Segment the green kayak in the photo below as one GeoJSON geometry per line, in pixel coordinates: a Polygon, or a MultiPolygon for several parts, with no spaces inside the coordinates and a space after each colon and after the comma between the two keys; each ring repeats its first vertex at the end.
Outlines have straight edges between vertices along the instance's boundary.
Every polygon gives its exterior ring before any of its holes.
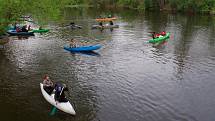
{"type": "Polygon", "coordinates": [[[157,38],[153,39],[151,39],[147,42],[152,43],[154,43],[152,44],[159,42],[161,42],[169,38],[170,37],[170,33],[168,32],[165,36],[161,36],[157,38]]]}
{"type": "Polygon", "coordinates": [[[35,30],[31,30],[35,33],[44,33],[49,31],[49,29],[39,29],[41,30],[37,29],[33,29],[35,30]]]}

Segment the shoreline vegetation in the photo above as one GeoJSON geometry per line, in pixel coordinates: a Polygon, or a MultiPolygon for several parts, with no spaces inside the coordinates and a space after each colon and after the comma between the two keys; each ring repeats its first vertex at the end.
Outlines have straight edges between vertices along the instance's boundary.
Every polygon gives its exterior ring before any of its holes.
{"type": "Polygon", "coordinates": [[[43,22],[49,18],[56,20],[60,18],[62,11],[66,8],[99,8],[126,9],[137,10],[138,12],[153,11],[169,11],[175,13],[179,12],[183,13],[194,14],[202,14],[215,15],[215,0],[60,0],[62,1],[56,0],[34,0],[30,1],[16,0],[0,0],[0,35],[6,32],[5,28],[7,28],[8,24],[13,23],[17,20],[18,20],[20,16],[25,15],[32,15],[34,19],[35,18],[36,18],[39,24],[44,24],[43,22]]]}

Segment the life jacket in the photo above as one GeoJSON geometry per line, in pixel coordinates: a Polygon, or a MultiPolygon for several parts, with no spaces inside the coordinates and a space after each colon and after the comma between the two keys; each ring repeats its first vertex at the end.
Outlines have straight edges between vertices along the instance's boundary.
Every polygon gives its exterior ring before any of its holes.
{"type": "Polygon", "coordinates": [[[161,32],[161,35],[164,36],[166,35],[166,32],[162,31],[164,32],[161,32]]]}
{"type": "Polygon", "coordinates": [[[17,27],[16,30],[16,32],[20,32],[21,31],[20,28],[17,27]]]}
{"type": "Polygon", "coordinates": [[[155,34],[155,37],[159,37],[161,35],[159,34],[155,34]]]}
{"type": "Polygon", "coordinates": [[[60,82],[58,82],[55,84],[55,89],[57,94],[58,92],[60,95],[61,90],[62,92],[63,86],[60,82]]]}

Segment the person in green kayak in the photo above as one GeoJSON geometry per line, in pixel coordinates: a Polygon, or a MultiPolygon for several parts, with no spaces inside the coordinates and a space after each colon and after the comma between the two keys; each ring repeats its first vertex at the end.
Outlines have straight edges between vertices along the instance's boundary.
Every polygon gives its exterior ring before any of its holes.
{"type": "Polygon", "coordinates": [[[166,34],[165,30],[164,32],[163,30],[160,34],[160,35],[165,36],[166,34]]]}
{"type": "Polygon", "coordinates": [[[152,37],[153,39],[158,38],[161,36],[165,36],[166,34],[166,32],[164,31],[160,33],[152,32],[152,37]]]}
{"type": "Polygon", "coordinates": [[[42,30],[43,29],[41,25],[39,28],[39,30],[42,30]]]}

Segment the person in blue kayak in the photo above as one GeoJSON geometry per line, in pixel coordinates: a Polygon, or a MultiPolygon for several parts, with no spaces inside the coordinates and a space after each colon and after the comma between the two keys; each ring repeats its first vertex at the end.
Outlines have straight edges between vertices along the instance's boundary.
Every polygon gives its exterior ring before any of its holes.
{"type": "Polygon", "coordinates": [[[39,26],[39,30],[42,30],[44,28],[41,26],[39,26]]]}
{"type": "Polygon", "coordinates": [[[77,40],[76,40],[72,38],[70,41],[70,45],[69,43],[70,47],[70,48],[74,48],[77,47],[77,40]]]}
{"type": "Polygon", "coordinates": [[[43,83],[43,87],[46,92],[50,95],[53,91],[54,90],[54,86],[53,81],[52,82],[47,74],[44,76],[43,83]]]}
{"type": "Polygon", "coordinates": [[[68,101],[65,96],[65,93],[63,92],[68,91],[68,89],[65,84],[63,84],[60,82],[56,82],[55,87],[55,97],[54,97],[56,102],[68,102],[68,101]]]}

